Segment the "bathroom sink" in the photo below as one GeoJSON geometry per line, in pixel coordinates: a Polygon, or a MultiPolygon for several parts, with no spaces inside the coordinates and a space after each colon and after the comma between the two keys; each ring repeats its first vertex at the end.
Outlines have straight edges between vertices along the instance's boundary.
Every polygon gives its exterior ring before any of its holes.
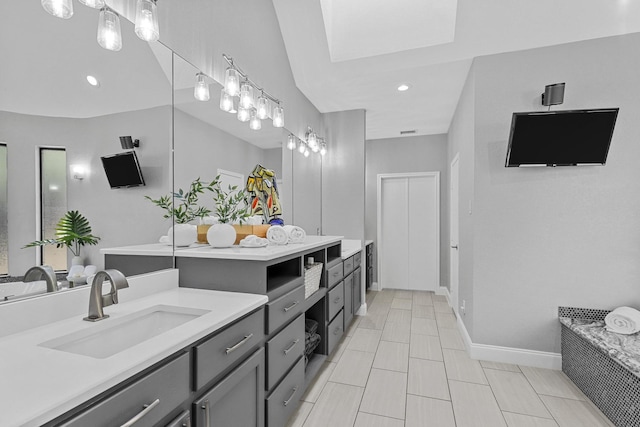
{"type": "Polygon", "coordinates": [[[103,359],[114,355],[199,317],[209,312],[209,310],[197,309],[175,306],[157,305],[118,319],[109,319],[95,325],[95,327],[73,333],[39,344],[39,346],[70,353],[88,356],[99,359],[103,359]]]}
{"type": "Polygon", "coordinates": [[[27,282],[13,282],[0,284],[0,301],[7,301],[11,299],[35,295],[46,293],[47,289],[46,283],[43,279],[39,281],[27,282]]]}

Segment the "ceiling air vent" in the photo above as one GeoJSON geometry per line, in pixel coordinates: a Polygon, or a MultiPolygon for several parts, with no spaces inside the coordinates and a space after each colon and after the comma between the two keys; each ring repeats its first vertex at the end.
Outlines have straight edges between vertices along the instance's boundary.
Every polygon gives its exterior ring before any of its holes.
{"type": "Polygon", "coordinates": [[[417,132],[414,128],[414,130],[409,130],[401,131],[400,134],[403,135],[415,134],[417,132]]]}

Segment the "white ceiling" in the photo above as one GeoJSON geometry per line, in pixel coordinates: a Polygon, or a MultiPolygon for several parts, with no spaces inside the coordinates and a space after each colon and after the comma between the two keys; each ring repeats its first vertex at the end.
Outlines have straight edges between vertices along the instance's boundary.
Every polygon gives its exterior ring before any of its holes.
{"type": "Polygon", "coordinates": [[[447,132],[472,61],[475,57],[629,33],[640,31],[640,2],[629,0],[457,0],[444,0],[306,0],[272,0],[274,5],[297,86],[321,112],[367,109],[367,139],[391,138],[400,136],[400,131],[415,129],[418,135],[443,133],[447,132]],[[395,90],[400,83],[410,83],[410,91],[401,93],[395,90]],[[451,43],[451,30],[447,23],[452,16],[455,21],[455,34],[451,43]]]}

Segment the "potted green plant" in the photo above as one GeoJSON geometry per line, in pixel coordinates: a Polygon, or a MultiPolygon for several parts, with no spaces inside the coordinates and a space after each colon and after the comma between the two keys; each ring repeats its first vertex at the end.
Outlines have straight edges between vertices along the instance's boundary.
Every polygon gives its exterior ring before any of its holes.
{"type": "Polygon", "coordinates": [[[218,182],[213,188],[215,207],[215,213],[218,219],[218,223],[210,227],[207,233],[207,240],[212,247],[228,247],[233,245],[236,241],[236,230],[233,224],[243,224],[251,215],[251,211],[247,199],[247,195],[242,189],[238,190],[238,187],[229,185],[227,191],[223,190],[218,182]]]}
{"type": "Polygon", "coordinates": [[[93,235],[89,221],[76,210],[74,211],[68,211],[58,222],[55,229],[55,238],[31,242],[23,247],[24,248],[48,245],[56,245],[58,248],[66,246],[74,256],[71,265],[82,264],[80,256],[82,246],[89,245],[96,245],[101,238],[93,235]]]}
{"type": "Polygon", "coordinates": [[[162,196],[158,199],[154,199],[149,196],[144,196],[149,200],[166,211],[163,217],[172,220],[176,224],[169,229],[167,235],[172,243],[175,235],[175,246],[187,246],[193,243],[197,240],[197,229],[195,225],[189,224],[190,221],[209,215],[211,210],[203,206],[198,205],[199,196],[207,191],[214,191],[214,187],[219,185],[219,176],[209,183],[204,183],[199,177],[192,181],[187,191],[181,189],[169,195],[162,196]]]}

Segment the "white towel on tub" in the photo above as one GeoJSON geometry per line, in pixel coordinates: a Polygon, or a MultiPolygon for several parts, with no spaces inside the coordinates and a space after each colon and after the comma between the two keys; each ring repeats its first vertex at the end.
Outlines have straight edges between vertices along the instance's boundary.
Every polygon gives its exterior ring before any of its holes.
{"type": "Polygon", "coordinates": [[[300,227],[293,225],[286,225],[282,227],[287,233],[290,243],[303,243],[306,238],[306,232],[300,227]]]}
{"type": "Polygon", "coordinates": [[[605,318],[606,329],[611,332],[623,334],[633,334],[640,331],[640,311],[634,309],[629,307],[618,307],[607,315],[605,318]]]}
{"type": "Polygon", "coordinates": [[[267,238],[270,243],[277,245],[287,245],[289,238],[287,233],[282,226],[270,226],[267,232],[267,238]]]}

